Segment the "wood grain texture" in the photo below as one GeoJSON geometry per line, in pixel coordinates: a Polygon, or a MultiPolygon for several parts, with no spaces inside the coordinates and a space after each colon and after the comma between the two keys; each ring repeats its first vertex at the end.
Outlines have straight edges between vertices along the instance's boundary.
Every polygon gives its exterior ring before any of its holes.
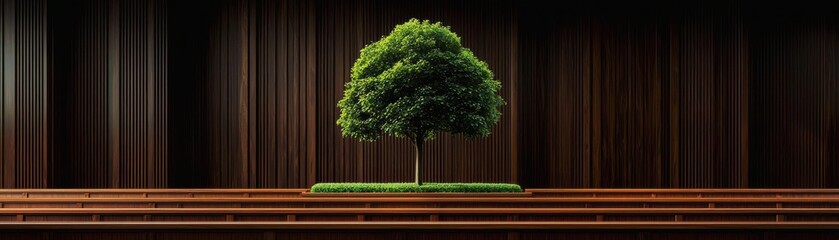
{"type": "Polygon", "coordinates": [[[788,204],[806,199],[828,203],[837,201],[835,197],[825,198],[820,195],[838,194],[834,189],[533,189],[534,196],[488,198],[480,196],[445,197],[401,196],[372,198],[350,194],[345,198],[299,196],[284,198],[270,198],[252,197],[257,194],[294,192],[287,189],[11,189],[1,191],[4,208],[0,209],[0,229],[18,232],[37,231],[48,239],[63,239],[70,236],[74,239],[118,239],[124,233],[126,237],[137,237],[140,230],[148,238],[206,239],[210,238],[229,239],[261,236],[270,238],[278,236],[299,239],[330,239],[337,238],[360,239],[442,238],[465,239],[507,238],[520,239],[702,239],[711,237],[717,239],[753,239],[766,236],[781,236],[791,239],[810,237],[817,239],[833,239],[837,228],[837,205],[814,207],[792,207],[788,204]],[[259,201],[307,201],[305,205],[294,207],[256,207],[245,205],[225,206],[216,204],[222,201],[243,203],[245,199],[259,201]],[[86,207],[73,204],[61,207],[57,202],[121,202],[118,200],[155,202],[159,205],[100,207],[86,207]],[[721,201],[713,205],[696,206],[652,207],[647,205],[619,206],[622,201],[627,203],[637,201],[681,203],[696,201],[721,201]],[[89,195],[144,193],[168,194],[187,193],[194,197],[180,199],[128,196],[117,198],[93,198],[89,195]],[[369,203],[403,202],[433,202],[433,206],[417,207],[374,207],[369,203]],[[538,204],[554,202],[558,200],[586,201],[585,207],[546,207],[538,204]],[[590,197],[547,197],[538,195],[551,193],[586,193],[590,197]],[[462,207],[444,206],[443,201],[462,201],[468,203],[462,207]],[[200,207],[188,205],[189,200],[217,203],[200,207]],[[335,200],[330,206],[346,205],[339,207],[322,207],[312,202],[335,200]],[[161,207],[163,202],[184,201],[176,207],[161,207]],[[507,204],[487,207],[477,203],[489,201],[507,204]],[[631,194],[647,195],[643,198],[612,197],[631,194]],[[356,201],[370,201],[364,206],[350,206],[356,201]],[[528,202],[520,207],[509,207],[513,202],[528,202]],[[14,201],[31,204],[15,206],[14,201]],[[73,198],[71,194],[81,194],[82,198],[73,198]],[[45,208],[38,203],[51,204],[45,208]]]}
{"type": "Polygon", "coordinates": [[[384,137],[373,144],[342,137],[336,122],[339,112],[336,106],[359,50],[411,17],[444,22],[462,37],[462,43],[487,63],[502,85],[502,118],[489,137],[470,140],[442,133],[426,147],[425,180],[430,181],[457,181],[518,182],[527,187],[600,188],[661,188],[834,187],[839,183],[836,173],[839,133],[839,85],[837,81],[837,21],[827,6],[811,5],[786,8],[740,3],[569,3],[560,10],[510,1],[429,1],[418,3],[371,0],[334,1],[322,0],[213,0],[204,2],[147,0],[3,0],[2,165],[2,187],[112,187],[116,188],[197,187],[239,188],[308,187],[317,182],[352,181],[406,181],[411,180],[413,147],[403,139],[384,137]]]}
{"type": "Polygon", "coordinates": [[[277,222],[273,223],[257,222],[106,222],[34,222],[30,223],[8,222],[0,223],[0,229],[25,230],[48,230],[52,229],[77,230],[198,230],[206,234],[210,230],[235,230],[239,231],[248,230],[318,230],[322,232],[326,230],[374,230],[378,232],[384,231],[407,230],[442,230],[446,231],[459,230],[532,230],[536,231],[577,230],[619,230],[623,231],[644,229],[649,230],[713,230],[723,232],[735,230],[745,231],[764,230],[793,230],[798,229],[821,230],[836,230],[839,226],[835,223],[805,222],[786,223],[766,222],[745,222],[737,223],[715,222],[696,222],[688,223],[666,222],[512,222],[378,222],[374,223],[362,222],[277,222]]]}
{"type": "Polygon", "coordinates": [[[172,71],[180,81],[172,86],[171,94],[178,94],[177,101],[173,102],[170,118],[174,131],[170,137],[175,144],[172,148],[173,168],[169,173],[173,178],[172,186],[181,187],[307,187],[315,182],[313,170],[306,170],[314,166],[314,60],[314,1],[210,1],[205,6],[194,9],[192,4],[175,5],[172,11],[198,11],[194,14],[177,16],[173,38],[173,54],[179,68],[172,71]]]}
{"type": "Polygon", "coordinates": [[[793,19],[789,21],[780,21],[778,15],[757,14],[752,21],[762,23],[753,28],[750,34],[751,43],[749,50],[751,78],[750,112],[754,117],[750,122],[750,137],[754,143],[750,145],[754,159],[750,167],[750,181],[756,186],[799,187],[837,187],[836,173],[837,119],[838,106],[836,77],[839,70],[839,59],[837,19],[833,16],[812,15],[793,19]]]}
{"type": "Polygon", "coordinates": [[[47,161],[48,157],[47,146],[47,92],[48,86],[47,63],[47,1],[19,1],[9,0],[3,2],[3,88],[2,92],[3,122],[3,148],[2,179],[4,188],[38,188],[47,186],[47,161]]]}
{"type": "Polygon", "coordinates": [[[91,0],[77,3],[58,1],[50,6],[52,28],[50,44],[50,55],[55,66],[51,67],[53,87],[50,102],[55,105],[50,108],[52,132],[51,144],[52,149],[50,185],[54,187],[105,187],[150,188],[167,186],[168,147],[167,120],[168,93],[167,52],[167,29],[165,1],[144,0],[106,1],[91,0]]]}
{"type": "Polygon", "coordinates": [[[520,32],[522,55],[522,93],[522,110],[520,118],[524,121],[521,156],[529,161],[527,172],[546,177],[530,179],[527,186],[576,187],[745,187],[749,184],[742,176],[747,175],[747,137],[741,130],[743,121],[747,120],[747,65],[746,30],[738,6],[723,5],[716,8],[662,5],[651,7],[649,13],[642,16],[626,9],[640,9],[644,6],[594,6],[580,4],[574,10],[560,15],[538,9],[527,9],[520,32]]]}
{"type": "Polygon", "coordinates": [[[533,195],[491,197],[478,193],[449,194],[417,193],[412,196],[380,194],[374,197],[369,194],[346,194],[342,197],[301,195],[301,190],[278,189],[26,189],[0,191],[0,221],[23,221],[28,222],[51,221],[86,221],[109,222],[116,221],[245,222],[284,221],[317,222],[393,222],[407,221],[430,222],[522,222],[569,223],[596,222],[631,223],[637,222],[656,223],[675,222],[679,223],[714,222],[744,225],[762,222],[789,223],[805,223],[809,222],[832,223],[839,221],[839,207],[836,190],[826,189],[542,189],[527,191],[533,195]],[[271,193],[284,195],[280,198],[263,196],[271,193]],[[557,193],[568,194],[564,196],[549,196],[557,193]]]}

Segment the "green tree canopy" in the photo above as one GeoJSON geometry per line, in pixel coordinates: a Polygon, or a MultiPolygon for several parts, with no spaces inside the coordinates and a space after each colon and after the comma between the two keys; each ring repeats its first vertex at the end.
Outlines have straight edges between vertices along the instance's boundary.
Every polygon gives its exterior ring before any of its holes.
{"type": "Polygon", "coordinates": [[[500,119],[499,106],[505,103],[497,93],[501,86],[500,82],[495,80],[486,63],[476,58],[469,49],[462,47],[459,37],[445,25],[412,19],[398,26],[388,35],[362,49],[359,58],[352,67],[351,81],[347,83],[344,98],[337,103],[341,113],[337,123],[342,129],[342,135],[369,141],[375,140],[382,134],[410,138],[417,146],[418,151],[417,162],[422,158],[419,154],[423,142],[432,138],[437,132],[449,132],[453,134],[463,134],[469,137],[489,135],[492,126],[500,119]]]}
{"type": "Polygon", "coordinates": [[[386,37],[365,47],[352,69],[351,81],[347,83],[344,98],[337,104],[342,112],[338,121],[344,135],[370,141],[375,140],[383,133],[399,137],[408,137],[415,141],[430,139],[437,132],[461,133],[470,136],[486,136],[500,117],[498,106],[505,102],[496,94],[501,85],[493,76],[486,63],[476,58],[470,50],[461,46],[460,38],[447,27],[437,23],[413,19],[398,26],[386,37]]]}

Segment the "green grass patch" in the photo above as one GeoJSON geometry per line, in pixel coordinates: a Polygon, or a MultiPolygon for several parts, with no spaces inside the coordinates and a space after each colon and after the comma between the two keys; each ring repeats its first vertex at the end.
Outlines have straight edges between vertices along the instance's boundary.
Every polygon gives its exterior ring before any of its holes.
{"type": "Polygon", "coordinates": [[[414,183],[318,183],[311,187],[310,191],[318,193],[374,193],[389,192],[393,193],[416,192],[426,192],[433,193],[437,192],[452,193],[483,193],[506,192],[523,192],[522,188],[518,184],[498,183],[425,183],[421,186],[414,183]]]}

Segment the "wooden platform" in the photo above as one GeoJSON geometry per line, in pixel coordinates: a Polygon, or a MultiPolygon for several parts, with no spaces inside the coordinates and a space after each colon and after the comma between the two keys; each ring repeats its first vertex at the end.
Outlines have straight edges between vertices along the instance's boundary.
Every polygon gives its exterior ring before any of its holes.
{"type": "Polygon", "coordinates": [[[433,239],[532,240],[555,239],[668,240],[673,239],[756,240],[809,239],[839,239],[839,190],[774,189],[529,189],[523,194],[475,194],[453,193],[425,194],[325,194],[307,193],[305,189],[17,189],[0,191],[0,239],[52,240],[67,239],[133,239],[224,240],[247,239],[271,240],[292,239],[411,239],[422,240],[433,239]]]}
{"type": "Polygon", "coordinates": [[[124,224],[139,225],[166,222],[166,227],[188,226],[203,223],[264,226],[272,228],[284,228],[284,223],[303,222],[310,224],[325,224],[348,223],[340,226],[356,226],[360,223],[380,224],[396,222],[405,228],[411,228],[411,222],[444,228],[449,224],[476,222],[499,225],[557,228],[572,226],[576,228],[625,227],[637,227],[652,228],[670,226],[705,228],[728,226],[735,228],[766,226],[786,228],[832,228],[839,225],[839,190],[824,189],[529,189],[525,193],[509,194],[465,193],[394,194],[380,193],[344,194],[325,194],[309,193],[305,189],[21,189],[0,191],[0,223],[12,226],[29,223],[47,224],[51,222],[62,222],[53,227],[96,226],[114,227],[124,224]]]}

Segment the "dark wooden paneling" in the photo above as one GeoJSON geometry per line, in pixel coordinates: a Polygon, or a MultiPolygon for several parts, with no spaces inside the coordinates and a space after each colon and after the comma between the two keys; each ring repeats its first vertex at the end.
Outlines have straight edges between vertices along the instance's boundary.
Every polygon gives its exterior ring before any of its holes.
{"type": "Polygon", "coordinates": [[[749,52],[751,77],[750,88],[751,93],[750,106],[751,113],[749,134],[752,141],[750,153],[754,156],[750,166],[750,181],[754,187],[837,187],[837,146],[837,129],[839,125],[836,114],[839,107],[837,77],[839,73],[839,35],[838,22],[832,15],[798,16],[791,18],[787,15],[756,16],[751,30],[749,52]]]}
{"type": "Polygon", "coordinates": [[[526,178],[526,185],[535,186],[590,187],[591,147],[590,143],[591,115],[591,63],[592,23],[589,17],[564,11],[561,17],[547,18],[531,15],[523,15],[520,31],[521,67],[520,79],[521,117],[521,157],[524,161],[524,176],[543,176],[538,178],[526,178]]]}
{"type": "Polygon", "coordinates": [[[658,55],[665,50],[661,47],[662,25],[657,16],[649,16],[633,17],[633,21],[629,21],[629,16],[616,15],[604,18],[598,21],[599,40],[594,47],[599,48],[593,68],[594,74],[592,110],[595,116],[591,125],[595,130],[592,137],[593,144],[592,187],[660,187],[662,153],[665,140],[662,133],[664,126],[661,122],[663,86],[662,62],[658,55]]]}
{"type": "Polygon", "coordinates": [[[50,3],[52,29],[50,51],[52,58],[52,86],[50,102],[55,105],[51,108],[53,158],[51,181],[53,187],[112,187],[145,188],[165,187],[167,183],[167,129],[168,85],[166,1],[146,0],[134,0],[112,1],[90,0],[79,2],[55,1],[50,3]]]}
{"type": "Polygon", "coordinates": [[[119,42],[117,67],[118,71],[118,91],[108,93],[118,98],[118,139],[112,139],[111,144],[118,144],[118,158],[113,160],[118,162],[118,172],[113,172],[114,187],[129,188],[151,188],[167,186],[167,120],[166,116],[167,96],[166,88],[168,83],[166,70],[167,60],[166,14],[165,5],[167,1],[151,0],[123,0],[118,3],[118,21],[119,29],[117,37],[119,42]]]}
{"type": "MultiPolygon", "coordinates": [[[[747,187],[748,142],[748,124],[748,71],[746,34],[742,17],[736,9],[723,8],[712,10],[702,9],[677,19],[675,33],[671,32],[671,54],[675,62],[670,62],[669,74],[676,77],[669,80],[669,86],[678,92],[671,92],[669,96],[671,111],[676,110],[676,126],[670,126],[670,144],[675,144],[670,156],[675,156],[669,164],[675,171],[670,173],[671,187],[704,188],[718,188],[747,187]]],[[[668,108],[666,101],[663,108],[668,108]]]]}
{"type": "MultiPolygon", "coordinates": [[[[335,107],[349,78],[349,69],[363,45],[377,39],[413,15],[449,22],[464,38],[464,44],[489,63],[498,78],[505,82],[503,97],[513,96],[509,87],[512,81],[511,38],[515,37],[509,4],[491,5],[461,20],[454,12],[467,5],[436,3],[444,8],[423,5],[407,6],[386,2],[321,2],[316,5],[314,1],[218,1],[210,3],[176,23],[173,38],[175,64],[181,66],[172,73],[183,81],[174,84],[169,93],[181,95],[174,103],[169,120],[178,125],[172,134],[173,150],[173,184],[181,186],[232,187],[306,187],[316,181],[408,181],[412,175],[410,164],[412,147],[408,142],[387,137],[375,143],[358,143],[356,139],[342,138],[335,123],[338,113],[335,107]],[[237,85],[243,74],[247,76],[247,85],[237,85]],[[345,10],[357,8],[358,12],[349,12],[345,10]],[[390,16],[394,12],[401,12],[399,16],[390,16]]],[[[511,135],[512,115],[506,114],[490,138],[468,141],[458,136],[441,135],[427,150],[432,159],[425,168],[432,169],[426,178],[431,181],[513,181],[514,158],[518,157],[511,149],[515,142],[511,135]]],[[[176,9],[193,9],[192,5],[185,5],[176,9]]]]}
{"type": "Polygon", "coordinates": [[[837,21],[827,7],[745,7],[747,3],[652,4],[646,1],[612,5],[569,2],[562,10],[506,1],[433,1],[415,2],[371,0],[338,1],[216,0],[202,2],[149,0],[4,0],[2,26],[2,176],[3,187],[306,187],[317,181],[410,181],[413,150],[409,142],[387,136],[372,144],[342,137],[335,121],[339,115],[336,106],[359,50],[411,17],[448,24],[502,82],[502,118],[490,137],[471,140],[442,133],[426,147],[426,181],[520,182],[529,187],[838,187],[839,134],[839,94],[837,32],[837,21]]]}
{"type": "Polygon", "coordinates": [[[108,5],[106,1],[89,1],[82,4],[69,4],[65,0],[50,5],[50,18],[52,22],[59,22],[66,27],[52,29],[50,45],[53,63],[64,63],[51,66],[52,87],[50,103],[53,116],[62,121],[52,121],[52,154],[52,187],[106,187],[110,185],[110,168],[108,115],[108,37],[108,5]]]}
{"type": "MultiPolygon", "coordinates": [[[[747,137],[743,128],[747,119],[747,65],[745,29],[736,6],[722,6],[717,9],[698,8],[689,11],[685,8],[651,7],[648,14],[641,15],[624,9],[594,7],[583,5],[559,16],[537,9],[528,9],[521,22],[521,79],[522,159],[526,159],[526,173],[543,177],[530,178],[527,186],[564,187],[745,187],[746,167],[748,163],[747,137]]],[[[641,9],[635,5],[630,10],[641,9]]]]}
{"type": "Polygon", "coordinates": [[[7,188],[41,188],[47,186],[47,87],[47,2],[38,0],[28,1],[3,0],[3,50],[3,88],[2,92],[3,136],[2,187],[7,188]]]}
{"type": "Polygon", "coordinates": [[[184,3],[173,8],[177,11],[200,11],[181,17],[172,15],[179,22],[174,25],[172,33],[173,59],[173,74],[179,81],[173,85],[169,93],[174,99],[169,118],[174,129],[170,137],[173,142],[172,153],[172,185],[183,187],[306,187],[314,183],[315,131],[315,71],[314,1],[209,1],[205,6],[195,9],[193,5],[184,3]]]}
{"type": "Polygon", "coordinates": [[[678,38],[679,46],[674,47],[680,51],[681,59],[677,60],[679,77],[676,86],[679,90],[679,95],[674,97],[679,105],[678,146],[675,150],[679,157],[673,160],[673,164],[678,171],[673,178],[678,180],[672,187],[747,187],[749,158],[748,149],[748,71],[746,34],[740,14],[727,12],[717,13],[712,12],[706,16],[691,16],[685,20],[685,26],[694,26],[682,31],[678,38]]]}

